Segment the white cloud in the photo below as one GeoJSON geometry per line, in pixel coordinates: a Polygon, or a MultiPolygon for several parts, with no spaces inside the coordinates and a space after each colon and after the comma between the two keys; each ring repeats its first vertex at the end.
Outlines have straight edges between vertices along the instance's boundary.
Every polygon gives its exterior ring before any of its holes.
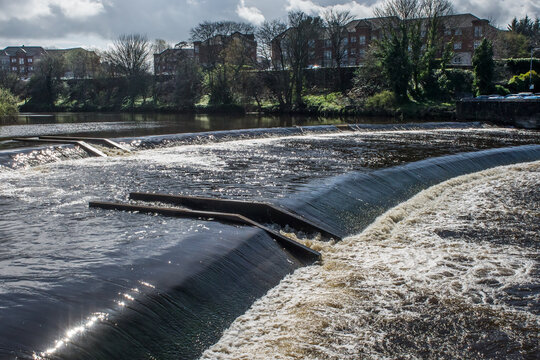
{"type": "Polygon", "coordinates": [[[48,16],[53,15],[53,7],[59,8],[63,15],[69,18],[84,18],[97,15],[104,10],[103,0],[22,0],[24,1],[13,2],[3,5],[2,13],[0,11],[0,20],[7,20],[12,19],[27,20],[42,16],[48,16]]]}
{"type": "Polygon", "coordinates": [[[289,11],[302,11],[308,14],[320,14],[325,8],[321,6],[316,4],[309,0],[288,0],[288,5],[286,6],[286,10],[289,11]]]}
{"type": "Polygon", "coordinates": [[[355,1],[350,1],[345,3],[323,6],[317,4],[310,0],[288,0],[288,3],[286,7],[286,11],[302,11],[308,14],[315,15],[322,15],[326,10],[333,9],[339,11],[348,11],[355,17],[360,18],[371,17],[373,14],[373,10],[374,6],[369,6],[361,4],[355,1]]]}
{"type": "Polygon", "coordinates": [[[245,0],[240,0],[237,6],[236,12],[238,16],[244,19],[253,24],[258,25],[262,24],[264,22],[265,18],[261,11],[255,7],[249,7],[245,5],[245,0]]]}
{"type": "Polygon", "coordinates": [[[65,16],[71,18],[84,18],[94,16],[100,13],[104,10],[104,6],[101,0],[49,0],[51,5],[59,6],[65,16]]]}

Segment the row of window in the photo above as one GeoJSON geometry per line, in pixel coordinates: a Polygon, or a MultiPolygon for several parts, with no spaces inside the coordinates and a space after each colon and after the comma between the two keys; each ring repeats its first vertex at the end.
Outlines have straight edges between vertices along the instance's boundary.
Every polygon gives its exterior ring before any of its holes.
{"type": "Polygon", "coordinates": [[[12,71],[17,72],[15,71],[21,72],[21,73],[26,71],[27,72],[33,71],[34,70],[33,66],[28,66],[30,67],[22,67],[18,68],[16,67],[12,67],[12,71]]]}
{"type": "MultiPolygon", "coordinates": [[[[25,58],[18,58],[18,61],[17,60],[17,58],[11,58],[11,63],[16,64],[18,62],[19,64],[24,65],[25,63],[25,58]]],[[[28,58],[26,59],[28,63],[32,63],[33,62],[33,58],[28,58]]],[[[4,59],[2,62],[5,63],[7,60],[4,59]]]]}
{"type": "MultiPolygon", "coordinates": [[[[350,43],[353,44],[358,42],[361,46],[366,44],[366,36],[362,35],[357,37],[356,36],[352,37],[350,37],[350,43]]],[[[328,38],[325,42],[324,46],[328,48],[328,47],[332,47],[332,42],[328,38]]],[[[343,44],[344,46],[348,45],[349,41],[348,37],[343,39],[343,44]]],[[[312,40],[308,43],[310,47],[314,47],[316,41],[312,40]]],[[[376,40],[377,38],[376,36],[372,36],[372,40],[376,40]]]]}
{"type": "MultiPolygon", "coordinates": [[[[483,35],[483,31],[482,26],[475,26],[474,29],[474,36],[477,37],[482,37],[483,35]]],[[[459,28],[454,31],[454,35],[459,36],[463,35],[462,34],[462,29],[459,28]]],[[[445,35],[450,36],[452,35],[452,30],[448,28],[446,28],[444,32],[445,35]]],[[[425,31],[423,31],[423,36],[425,36],[425,31]]]]}
{"type": "MultiPolygon", "coordinates": [[[[346,58],[350,55],[351,56],[356,56],[357,54],[356,49],[350,49],[350,51],[346,50],[344,51],[343,56],[345,58],[346,58]]],[[[329,60],[332,59],[332,51],[330,50],[325,50],[324,53],[324,58],[325,60],[329,60]]],[[[364,57],[364,56],[366,52],[365,50],[360,50],[359,49],[358,54],[360,57],[364,57]]]]}
{"type": "MultiPolygon", "coordinates": [[[[453,46],[454,50],[461,50],[462,48],[462,42],[454,42],[453,46]]],[[[478,48],[480,46],[481,42],[480,40],[475,40],[473,46],[474,44],[474,49],[478,48]]]]}

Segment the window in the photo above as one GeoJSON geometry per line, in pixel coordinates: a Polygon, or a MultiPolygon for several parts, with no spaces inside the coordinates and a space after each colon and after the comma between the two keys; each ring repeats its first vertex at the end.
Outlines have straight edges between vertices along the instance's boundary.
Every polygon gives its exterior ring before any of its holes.
{"type": "Polygon", "coordinates": [[[17,67],[12,67],[12,71],[17,71],[17,67]]]}
{"type": "Polygon", "coordinates": [[[32,58],[28,58],[27,62],[28,60],[28,63],[32,63],[33,61],[33,59],[32,58]]]}
{"type": "Polygon", "coordinates": [[[356,55],[356,50],[357,49],[353,48],[351,49],[350,50],[350,55],[352,56],[356,55]]]}
{"type": "Polygon", "coordinates": [[[480,46],[481,42],[480,40],[475,40],[474,43],[474,49],[478,48],[480,46]]]}
{"type": "Polygon", "coordinates": [[[332,47],[332,43],[331,40],[327,39],[326,41],[325,39],[325,47],[332,47]]]}
{"type": "Polygon", "coordinates": [[[462,47],[462,43],[460,42],[455,42],[453,47],[455,51],[456,50],[460,50],[462,47]]]}
{"type": "Polygon", "coordinates": [[[343,44],[345,47],[348,43],[348,38],[344,38],[343,40],[343,44]]]}
{"type": "Polygon", "coordinates": [[[33,71],[34,70],[33,66],[30,66],[29,69],[29,71],[33,71]]]}
{"type": "Polygon", "coordinates": [[[331,50],[325,50],[324,53],[324,58],[328,60],[328,59],[332,59],[332,54],[331,50]]]}
{"type": "Polygon", "coordinates": [[[365,55],[366,51],[364,50],[360,50],[359,53],[359,57],[363,58],[365,55]]]}
{"type": "Polygon", "coordinates": [[[24,58],[19,58],[19,64],[23,65],[25,63],[24,58]]]}
{"type": "Polygon", "coordinates": [[[357,42],[357,38],[358,37],[354,36],[350,38],[351,43],[356,43],[357,42]]]}
{"type": "Polygon", "coordinates": [[[461,56],[457,56],[453,58],[452,62],[455,64],[460,64],[462,63],[462,59],[461,56]]]}
{"type": "Polygon", "coordinates": [[[426,37],[426,31],[424,30],[421,31],[421,36],[422,38],[426,37]]]}
{"type": "Polygon", "coordinates": [[[16,63],[17,62],[16,58],[12,58],[11,61],[12,63],[16,63]]]}
{"type": "Polygon", "coordinates": [[[366,37],[362,35],[362,36],[359,37],[359,44],[364,45],[366,42],[366,37]]]}
{"type": "Polygon", "coordinates": [[[452,32],[450,28],[446,27],[444,31],[444,35],[450,36],[451,34],[452,36],[452,32]]]}
{"type": "Polygon", "coordinates": [[[455,30],[455,35],[457,36],[461,36],[462,34],[462,30],[458,28],[458,29],[455,30]]]}
{"type": "Polygon", "coordinates": [[[482,35],[482,27],[480,26],[475,26],[474,29],[474,36],[477,37],[481,37],[482,35]]]}
{"type": "Polygon", "coordinates": [[[356,64],[356,59],[352,58],[350,58],[349,61],[349,66],[355,66],[356,64]]]}
{"type": "Polygon", "coordinates": [[[311,48],[315,47],[315,41],[314,39],[310,39],[308,42],[308,46],[311,48]]]}

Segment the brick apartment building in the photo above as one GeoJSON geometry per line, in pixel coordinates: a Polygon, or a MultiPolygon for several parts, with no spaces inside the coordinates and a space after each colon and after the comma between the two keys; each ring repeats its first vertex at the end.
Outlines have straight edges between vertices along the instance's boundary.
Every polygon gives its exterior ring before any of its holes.
{"type": "MultiPolygon", "coordinates": [[[[500,30],[490,25],[488,20],[481,19],[471,14],[460,14],[443,17],[440,31],[444,43],[452,42],[454,55],[451,65],[468,67],[472,65],[472,56],[475,50],[480,44],[483,38],[493,39],[500,30]]],[[[366,52],[371,44],[383,36],[385,28],[392,23],[392,18],[369,18],[350,21],[346,26],[348,36],[344,39],[345,55],[342,60],[342,66],[354,66],[361,65],[364,61],[366,52]]],[[[308,46],[310,47],[308,65],[310,67],[331,67],[335,62],[331,42],[324,33],[320,38],[310,40],[308,46]]],[[[278,61],[280,47],[278,42],[283,41],[287,31],[274,39],[272,50],[272,59],[278,61]]],[[[421,36],[426,37],[426,32],[422,31],[421,36]]]]}
{"type": "Polygon", "coordinates": [[[222,61],[224,56],[223,51],[228,47],[235,44],[239,47],[234,50],[239,57],[243,59],[246,63],[256,63],[257,59],[257,45],[254,34],[243,34],[238,31],[230,35],[217,35],[204,41],[195,41],[192,48],[173,48],[167,49],[159,53],[154,54],[154,75],[171,75],[175,74],[180,63],[186,59],[193,59],[198,63],[204,67],[213,65],[222,61]],[[243,50],[244,54],[237,53],[243,50]]]}
{"type": "MultiPolygon", "coordinates": [[[[94,58],[94,63],[97,56],[95,52],[86,50],[81,48],[61,49],[45,49],[39,46],[26,46],[10,46],[0,51],[0,71],[15,73],[20,79],[29,79],[34,73],[37,65],[45,55],[61,56],[65,56],[71,52],[85,52],[86,55],[94,58]]],[[[66,69],[65,78],[72,78],[73,76],[72,72],[68,69],[66,69]]]]}
{"type": "Polygon", "coordinates": [[[176,72],[178,67],[181,62],[187,59],[194,59],[195,55],[193,48],[172,48],[164,50],[160,53],[154,54],[154,75],[174,75],[176,72]]]}
{"type": "Polygon", "coordinates": [[[210,66],[221,60],[223,55],[223,50],[232,45],[239,45],[238,49],[244,49],[243,61],[250,62],[254,65],[257,61],[257,43],[254,34],[245,34],[238,32],[236,32],[230,35],[217,35],[204,41],[196,41],[193,43],[194,47],[194,55],[196,60],[203,66],[210,66]]]}
{"type": "Polygon", "coordinates": [[[37,64],[46,53],[44,48],[37,46],[24,47],[24,45],[20,47],[10,46],[0,51],[0,70],[7,72],[16,73],[19,77],[24,79],[28,78],[32,75],[37,64]]]}

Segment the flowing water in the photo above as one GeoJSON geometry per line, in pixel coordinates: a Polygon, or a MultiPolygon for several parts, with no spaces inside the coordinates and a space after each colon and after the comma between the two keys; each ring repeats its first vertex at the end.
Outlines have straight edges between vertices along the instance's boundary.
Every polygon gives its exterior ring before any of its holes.
{"type": "Polygon", "coordinates": [[[467,352],[479,357],[509,356],[531,358],[538,354],[538,200],[540,137],[537,132],[495,128],[477,124],[416,124],[412,125],[367,125],[343,132],[332,126],[241,130],[117,139],[131,146],[134,153],[93,159],[74,146],[44,147],[0,151],[0,358],[125,358],[192,359],[204,353],[204,358],[261,358],[464,357],[467,352]],[[315,234],[305,234],[289,228],[277,229],[323,252],[323,261],[310,266],[285,251],[262,230],[220,222],[88,209],[89,200],[128,201],[130,191],[147,191],[272,202],[349,236],[343,242],[324,242],[315,234]],[[509,166],[477,173],[503,164],[509,166]]]}
{"type": "Polygon", "coordinates": [[[428,189],[385,213],[360,234],[349,237],[337,244],[321,244],[324,260],[320,265],[303,268],[290,275],[258,301],[228,329],[218,343],[205,352],[203,359],[274,359],[447,358],[537,359],[540,354],[539,342],[540,326],[540,270],[538,254],[540,242],[540,161],[523,165],[504,167],[459,177],[428,189]]]}

